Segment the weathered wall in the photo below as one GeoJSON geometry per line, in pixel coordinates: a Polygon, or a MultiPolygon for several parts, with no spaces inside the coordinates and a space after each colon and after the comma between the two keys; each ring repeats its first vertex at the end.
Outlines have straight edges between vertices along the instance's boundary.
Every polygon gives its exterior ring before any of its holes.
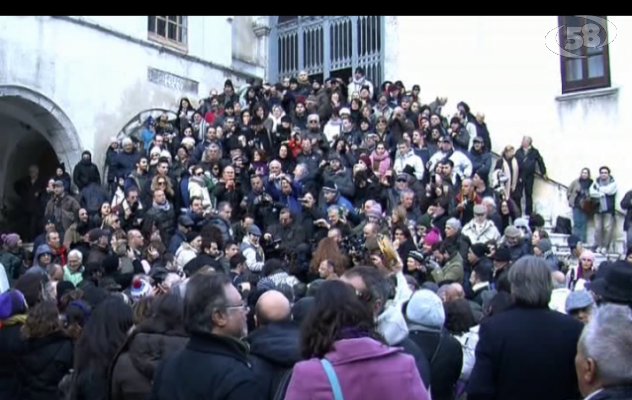
{"type": "MultiPolygon", "coordinates": [[[[619,185],[619,201],[627,190],[632,189],[632,175],[627,173],[632,116],[622,111],[632,106],[629,90],[632,85],[632,76],[626,72],[632,67],[632,58],[627,50],[632,33],[624,28],[632,18],[618,16],[610,19],[618,28],[616,40],[609,45],[611,78],[614,91],[598,97],[583,96],[577,99],[561,95],[560,57],[545,46],[545,35],[559,23],[556,16],[519,17],[441,17],[397,16],[396,29],[386,28],[386,43],[396,49],[387,49],[385,72],[388,79],[401,79],[406,85],[420,84],[422,101],[429,102],[439,95],[447,96],[449,101],[443,112],[453,114],[459,101],[466,101],[475,113],[480,111],[485,113],[495,152],[500,152],[507,143],[519,147],[522,135],[530,135],[546,161],[549,177],[567,185],[578,176],[582,167],[589,167],[595,177],[601,165],[609,165],[619,185]],[[389,58],[388,54],[398,55],[389,58]]],[[[547,204],[549,191],[537,185],[536,196],[547,204]]]]}
{"type": "Polygon", "coordinates": [[[120,31],[137,39],[122,38],[100,29],[74,22],[68,18],[46,17],[4,17],[0,28],[0,85],[7,84],[28,87],[53,100],[68,116],[79,134],[82,149],[92,150],[100,165],[110,137],[115,134],[135,115],[145,109],[156,107],[177,108],[177,101],[182,96],[188,96],[194,101],[207,96],[211,88],[222,89],[224,80],[230,77],[237,86],[244,81],[246,76],[230,69],[232,56],[231,37],[232,27],[226,17],[190,17],[189,54],[195,57],[208,56],[204,61],[175,54],[147,41],[147,17],[90,17],[91,20],[120,31]],[[197,92],[182,91],[147,81],[150,67],[199,82],[197,92]]]}

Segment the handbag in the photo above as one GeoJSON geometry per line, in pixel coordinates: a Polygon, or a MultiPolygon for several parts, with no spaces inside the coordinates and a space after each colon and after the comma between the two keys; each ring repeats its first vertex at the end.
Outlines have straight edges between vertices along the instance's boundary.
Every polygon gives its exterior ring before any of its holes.
{"type": "Polygon", "coordinates": [[[344,400],[344,399],[338,379],[334,369],[331,363],[326,359],[324,358],[320,360],[329,381],[334,396],[334,400],[344,400]]]}
{"type": "Polygon", "coordinates": [[[590,197],[584,197],[580,200],[579,204],[582,211],[590,216],[594,215],[599,209],[599,203],[598,199],[594,199],[590,197]]]}

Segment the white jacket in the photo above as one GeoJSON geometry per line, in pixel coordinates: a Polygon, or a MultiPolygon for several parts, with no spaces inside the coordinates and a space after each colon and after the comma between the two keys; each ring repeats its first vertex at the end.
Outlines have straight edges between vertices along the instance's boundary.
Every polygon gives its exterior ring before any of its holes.
{"type": "Polygon", "coordinates": [[[476,359],[475,355],[475,351],[479,338],[479,325],[476,325],[467,332],[459,336],[453,336],[462,344],[463,362],[462,369],[460,378],[463,380],[468,380],[472,371],[476,359]]]}
{"type": "Polygon", "coordinates": [[[404,168],[408,165],[412,166],[415,171],[415,176],[419,182],[420,181],[423,180],[425,170],[422,159],[414,153],[411,149],[407,154],[403,155],[399,152],[397,152],[394,163],[393,167],[396,173],[399,174],[403,172],[404,168]]]}
{"type": "Polygon", "coordinates": [[[486,220],[483,225],[478,225],[475,219],[473,219],[467,224],[466,224],[462,231],[463,234],[467,236],[470,240],[472,244],[481,243],[485,243],[491,240],[497,241],[501,236],[498,230],[493,222],[489,220],[486,220]]]}
{"type": "Polygon", "coordinates": [[[566,300],[569,294],[570,294],[570,290],[566,288],[557,288],[552,291],[551,295],[551,299],[548,307],[552,310],[557,311],[561,313],[566,314],[566,310],[565,308],[566,304],[566,300]]]}
{"type": "Polygon", "coordinates": [[[198,197],[202,198],[203,202],[203,207],[205,211],[210,211],[212,207],[212,203],[211,198],[209,192],[207,188],[204,184],[202,178],[202,183],[198,182],[199,177],[191,177],[188,184],[189,198],[198,197]]]}
{"type": "Polygon", "coordinates": [[[182,271],[185,265],[190,261],[196,257],[198,253],[195,249],[191,247],[189,243],[183,242],[176,252],[175,257],[176,265],[179,271],[182,271]]]}
{"type": "MultiPolygon", "coordinates": [[[[454,164],[454,170],[462,179],[471,177],[473,172],[473,166],[468,156],[461,151],[455,150],[449,158],[454,164]]],[[[446,157],[447,153],[441,151],[437,151],[429,160],[430,165],[429,170],[434,171],[438,163],[446,157]]]]}

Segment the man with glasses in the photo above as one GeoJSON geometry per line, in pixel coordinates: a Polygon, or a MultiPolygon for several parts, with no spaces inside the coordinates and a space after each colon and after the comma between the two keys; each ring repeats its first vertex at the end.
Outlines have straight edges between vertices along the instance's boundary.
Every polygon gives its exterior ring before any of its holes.
{"type": "Polygon", "coordinates": [[[184,327],[190,338],[186,347],[161,364],[154,375],[154,380],[152,398],[158,400],[185,398],[228,400],[247,399],[259,400],[267,398],[250,366],[248,346],[240,340],[247,335],[247,318],[248,308],[243,302],[240,294],[226,274],[218,273],[204,274],[200,273],[193,276],[187,285],[184,301],[184,327]]]}
{"type": "Polygon", "coordinates": [[[491,240],[496,241],[501,237],[496,227],[493,222],[487,219],[487,208],[483,205],[474,205],[474,219],[467,223],[463,229],[462,233],[469,238],[472,244],[481,243],[486,243],[491,240]]]}

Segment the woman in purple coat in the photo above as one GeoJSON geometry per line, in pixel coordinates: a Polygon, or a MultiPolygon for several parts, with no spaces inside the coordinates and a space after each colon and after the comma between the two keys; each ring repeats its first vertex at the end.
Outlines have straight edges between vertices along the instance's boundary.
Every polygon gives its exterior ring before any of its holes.
{"type": "Polygon", "coordinates": [[[314,305],[302,327],[301,338],[301,350],[303,358],[307,360],[296,364],[287,390],[285,400],[305,399],[320,400],[410,400],[426,400],[430,397],[420,377],[413,358],[403,353],[402,348],[395,348],[385,345],[376,330],[375,322],[372,310],[358,297],[371,296],[367,293],[357,292],[350,286],[338,280],[324,282],[316,294],[314,305]]]}

